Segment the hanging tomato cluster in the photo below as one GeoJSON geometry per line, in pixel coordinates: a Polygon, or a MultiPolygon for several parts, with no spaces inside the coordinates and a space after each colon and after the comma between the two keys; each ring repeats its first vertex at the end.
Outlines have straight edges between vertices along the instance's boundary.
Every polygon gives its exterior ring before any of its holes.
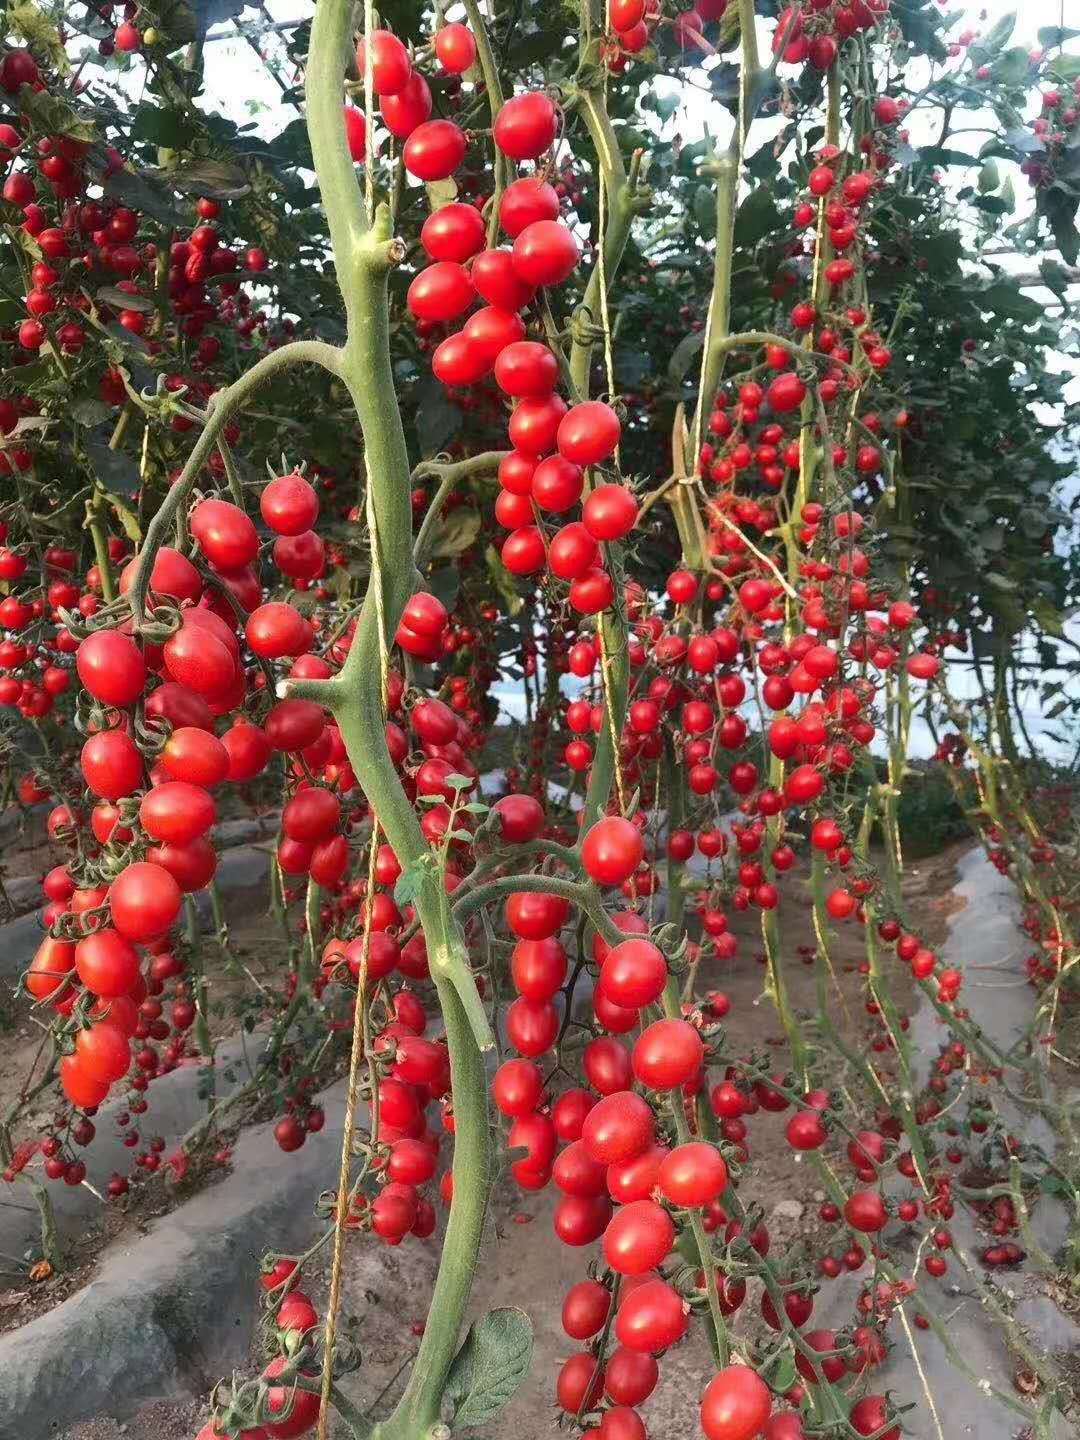
{"type": "Polygon", "coordinates": [[[890,13],[890,0],[814,0],[806,9],[788,8],[781,13],[772,41],[773,53],[781,55],[786,63],[799,65],[807,60],[817,71],[827,71],[835,61],[844,42],[859,33],[874,30],[890,13]]]}

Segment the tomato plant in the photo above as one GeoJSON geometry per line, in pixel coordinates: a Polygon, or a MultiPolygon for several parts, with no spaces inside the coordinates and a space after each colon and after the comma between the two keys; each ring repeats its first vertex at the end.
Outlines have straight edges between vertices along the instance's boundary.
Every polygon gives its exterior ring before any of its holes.
{"type": "MultiPolygon", "coordinates": [[[[355,1435],[438,1437],[490,1419],[527,1369],[532,1327],[522,1311],[496,1308],[463,1333],[497,1168],[525,1195],[552,1189],[555,1243],[596,1250],[559,1306],[574,1351],[551,1380],[563,1424],[611,1440],[640,1440],[666,1351],[700,1329],[714,1363],[698,1388],[707,1440],[898,1434],[905,1397],[865,1392],[891,1333],[948,1329],[931,1282],[961,1270],[997,1324],[1011,1319],[950,1226],[960,1206],[990,1235],[981,1266],[1055,1266],[1030,1236],[1028,1206],[1039,1186],[1077,1200],[1078,1171],[1012,1134],[998,1101],[1024,1089],[1065,1125],[1053,1088],[1076,1003],[1075,787],[1049,785],[1023,724],[1035,645],[1048,719],[1074,712],[1066,615],[1080,588],[1061,485],[1074,413],[1052,359],[1076,342],[1055,309],[1076,279],[1080,66],[1065,28],[1049,27],[1034,52],[1010,44],[1011,22],[965,33],[921,0],[700,1],[690,10],[650,0],[460,10],[322,0],[286,43],[298,116],[268,139],[211,112],[186,12],[95,9],[62,33],[29,6],[7,15],[0,69],[5,371],[0,392],[0,707],[9,801],[48,807],[42,941],[23,979],[48,1041],[0,1127],[4,1182],[32,1185],[50,1261],[59,1263],[45,1181],[88,1184],[79,1154],[122,1095],[124,1128],[152,1107],[155,1079],[196,1057],[214,1075],[213,977],[192,897],[209,891],[222,953],[230,957],[218,872],[222,817],[258,793],[275,797],[278,832],[268,878],[284,938],[281,968],[249,1003],[267,1031],[260,1067],[235,1100],[217,1101],[171,1155],[127,1127],[133,1170],[108,1182],[113,1204],[218,1147],[226,1106],[271,1104],[277,1146],[296,1158],[327,1121],[317,1090],[337,1061],[349,1076],[339,1183],[316,1246],[265,1266],[266,1365],[216,1392],[208,1436],[326,1436],[332,1409],[355,1435]],[[993,863],[1016,880],[1033,945],[1023,1039],[1006,1052],[971,1016],[965,969],[944,963],[907,913],[901,807],[917,719],[993,863]],[[371,1425],[344,1384],[358,1360],[338,1326],[350,1247],[428,1243],[439,1230],[439,1268],[417,1354],[389,1416],[371,1425]],[[780,1255],[749,1186],[762,1133],[821,1185],[820,1223],[838,1236],[812,1258],[780,1255]],[[751,1053],[719,980],[741,955],[737,916],[760,929],[765,992],[783,1035],[776,1056],[751,1053]],[[860,934],[865,1045],[851,1045],[834,1020],[832,947],[842,927],[860,934]],[[818,1284],[860,1275],[852,1327],[810,1329],[818,1284]],[[149,99],[90,104],[84,68],[145,76],[149,99]],[[943,1023],[939,1055],[914,1050],[911,995],[943,1023]],[[42,1134],[21,1134],[31,1082],[58,1104],[42,1134]],[[817,1012],[798,1013],[791,978],[801,958],[815,967],[817,1012]],[[302,1289],[324,1242],[333,1256],[325,1306],[302,1289]],[[816,944],[793,959],[784,921],[804,907],[816,944]],[[749,1293],[772,1338],[739,1328],[749,1293]],[[525,719],[499,723],[509,682],[525,719]],[[954,682],[968,656],[980,695],[954,682]]],[[[1037,1404],[979,1379],[1036,1433],[1070,1404],[1061,1371],[1027,1348],[1037,1404]]]]}

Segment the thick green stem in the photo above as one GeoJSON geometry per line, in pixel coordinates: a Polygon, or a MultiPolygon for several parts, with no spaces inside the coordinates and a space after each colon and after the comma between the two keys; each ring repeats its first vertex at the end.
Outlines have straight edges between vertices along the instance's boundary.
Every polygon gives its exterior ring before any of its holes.
{"type": "MultiPolygon", "coordinates": [[[[716,1266],[700,1208],[691,1208],[688,1212],[690,1231],[696,1258],[702,1269],[703,1282],[708,1302],[714,1354],[719,1367],[727,1366],[730,1358],[730,1342],[720,1302],[716,1278],[716,1266]]],[[[688,1144],[692,1138],[686,1116],[684,1095],[680,1087],[671,1093],[670,1102],[679,1145],[688,1144]]],[[[682,1014],[678,982],[672,975],[667,982],[662,999],[664,1013],[670,1019],[680,1019],[682,1014]]]]}
{"type": "Polygon", "coordinates": [[[868,984],[897,1055],[900,1074],[900,1087],[893,1103],[908,1140],[918,1180],[925,1193],[930,1194],[931,1168],[922,1133],[915,1115],[915,1092],[909,1048],[887,981],[882,973],[876,935],[877,920],[869,906],[865,930],[867,958],[869,967],[868,984]]]}
{"type": "Polygon", "coordinates": [[[693,452],[683,460],[690,474],[696,473],[697,459],[700,452],[704,423],[710,413],[719,382],[725,351],[721,342],[726,341],[730,333],[731,291],[734,244],[735,205],[741,154],[736,132],[733,142],[735,149],[712,162],[717,181],[716,198],[716,249],[712,292],[707,313],[699,394],[693,429],[693,452]]]}
{"type": "MultiPolygon", "coordinates": [[[[669,840],[672,832],[681,826],[685,812],[685,771],[677,764],[670,738],[665,741],[664,766],[664,785],[666,790],[669,840]]],[[[667,922],[682,928],[685,905],[685,893],[682,886],[683,866],[671,853],[669,848],[666,872],[667,922]]]]}
{"type": "Polygon", "coordinates": [[[471,1033],[469,1020],[452,985],[436,980],[451,1057],[455,1126],[453,1198],[427,1323],[408,1385],[392,1416],[375,1430],[379,1440],[414,1440],[430,1434],[439,1421],[446,1376],[457,1351],[459,1331],[473,1282],[484,1225],[491,1180],[491,1151],[486,1076],[483,1059],[471,1033]]]}
{"type": "Polygon", "coordinates": [[[829,921],[826,906],[826,883],[825,858],[820,850],[814,849],[812,857],[812,888],[814,927],[817,941],[816,970],[816,985],[818,1004],[818,1025],[822,1034],[861,1077],[868,1095],[878,1095],[885,1104],[891,1103],[889,1097],[869,1062],[855,1050],[848,1046],[833,1021],[828,999],[826,976],[832,969],[828,946],[829,921]]]}
{"type": "MultiPolygon", "coordinates": [[[[808,394],[801,407],[801,425],[799,441],[799,472],[791,507],[792,522],[786,535],[789,579],[797,572],[799,558],[793,527],[798,524],[804,507],[811,497],[816,466],[816,457],[812,424],[817,398],[815,394],[808,394]]],[[[826,223],[826,201],[823,196],[819,201],[816,228],[814,266],[811,289],[811,302],[817,315],[821,313],[827,293],[825,266],[831,254],[830,230],[826,223]]],[[[838,66],[834,63],[830,68],[827,79],[828,98],[825,143],[837,147],[840,137],[840,80],[838,66]]],[[[814,328],[810,327],[802,345],[807,354],[813,353],[814,328]]],[[[821,439],[824,446],[829,444],[826,432],[821,439]]]]}
{"type": "Polygon", "coordinates": [[[351,7],[347,0],[320,0],[313,25],[307,84],[309,134],[347,316],[347,340],[334,365],[354,401],[364,436],[372,552],[372,575],[345,666],[334,681],[295,684],[290,692],[315,699],[333,712],[362,789],[401,865],[417,875],[416,909],[425,937],[431,974],[438,990],[450,1053],[455,1114],[454,1197],[428,1321],[408,1385],[392,1415],[376,1429],[385,1440],[416,1440],[438,1423],[447,1374],[455,1354],[477,1261],[490,1187],[491,1154],[483,1049],[494,1046],[490,1026],[470,970],[462,932],[452,917],[441,877],[387,749],[382,678],[386,648],[417,582],[413,553],[410,466],[390,361],[387,283],[390,270],[403,257],[403,247],[392,237],[390,211],[381,205],[369,226],[346,143],[341,104],[346,57],[351,47],[351,7]]]}
{"type": "Polygon", "coordinates": [[[581,882],[544,874],[526,874],[499,878],[467,892],[459,901],[455,896],[454,913],[460,924],[487,906],[506,899],[513,893],[543,893],[566,899],[584,913],[600,934],[611,944],[619,944],[626,937],[602,906],[600,891],[590,882],[581,882]]]}
{"type": "Polygon", "coordinates": [[[589,317],[587,325],[576,327],[570,355],[570,370],[574,388],[582,398],[587,397],[591,362],[595,338],[594,328],[602,311],[601,283],[609,290],[624,254],[636,208],[632,187],[607,109],[602,89],[589,89],[580,91],[580,109],[596,149],[600,170],[599,180],[605,191],[606,224],[603,239],[603,268],[598,262],[594,266],[583,298],[583,307],[589,317]]]}
{"type": "Polygon", "coordinates": [[[42,1258],[50,1264],[54,1271],[59,1271],[63,1264],[63,1251],[59,1240],[51,1198],[46,1188],[34,1179],[29,1179],[29,1184],[39,1211],[41,1247],[42,1258]]]}

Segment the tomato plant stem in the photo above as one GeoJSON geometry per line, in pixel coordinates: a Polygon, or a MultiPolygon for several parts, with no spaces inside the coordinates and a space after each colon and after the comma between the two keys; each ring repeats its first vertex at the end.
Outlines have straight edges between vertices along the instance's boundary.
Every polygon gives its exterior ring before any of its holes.
{"type": "Polygon", "coordinates": [[[296,341],[265,355],[231,385],[212,398],[206,423],[183,469],[149,524],[139,555],[129,601],[137,626],[146,619],[146,601],[155,558],[166,539],[171,525],[181,515],[194,485],[228,421],[257,389],[292,364],[314,363],[335,374],[338,369],[338,350],[324,341],[296,341]]]}
{"type": "Polygon", "coordinates": [[[379,206],[369,227],[345,138],[341,98],[352,8],[341,0],[324,0],[315,13],[307,84],[309,136],[332,239],[338,279],[346,309],[348,339],[335,364],[354,402],[364,436],[373,565],[367,592],[344,668],[333,682],[293,685],[290,693],[317,699],[335,714],[352,765],[373,812],[404,870],[415,879],[415,906],[424,934],[431,974],[438,991],[449,1048],[456,1121],[453,1201],[425,1333],[407,1387],[392,1415],[377,1428],[380,1436],[414,1440],[437,1422],[447,1374],[453,1360],[476,1267],[490,1189],[490,1139],[486,1080],[482,1051],[494,1045],[491,1029],[470,969],[462,932],[452,917],[442,879],[387,749],[381,675],[383,654],[417,582],[413,554],[410,466],[390,361],[387,280],[404,250],[392,237],[388,207],[379,206]]]}

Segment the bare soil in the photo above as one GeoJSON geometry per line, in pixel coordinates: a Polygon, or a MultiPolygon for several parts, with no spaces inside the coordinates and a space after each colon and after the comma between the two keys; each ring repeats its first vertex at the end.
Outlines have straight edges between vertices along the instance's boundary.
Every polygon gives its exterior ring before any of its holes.
{"type": "MultiPolygon", "coordinates": [[[[495,1305],[518,1305],[530,1312],[536,1333],[532,1371],[498,1421],[480,1433],[524,1440],[551,1440],[555,1435],[554,1378],[561,1363],[576,1347],[561,1330],[560,1307],[567,1288],[583,1276],[596,1247],[578,1252],[559,1244],[552,1235],[553,1187],[539,1194],[521,1194],[507,1176],[498,1183],[472,1311],[478,1314],[495,1305]]],[[[435,1242],[377,1249],[371,1239],[356,1239],[344,1272],[343,1322],[349,1316],[363,1355],[362,1368],[342,1382],[351,1399],[376,1416],[391,1409],[421,1335],[438,1256],[435,1242]]],[[[812,1175],[781,1139],[785,1117],[761,1113],[753,1119],[750,1135],[751,1160],[739,1190],[745,1202],[761,1205],[772,1237],[771,1255],[794,1259],[819,1239],[818,1205],[823,1198],[812,1175]]],[[[786,1040],[764,989],[765,969],[756,917],[740,915],[733,926],[741,941],[737,960],[698,976],[698,991],[722,989],[731,1000],[727,1034],[740,1053],[771,1049],[778,1074],[789,1066],[786,1040]]],[[[696,1432],[700,1378],[710,1364],[700,1332],[667,1356],[659,1388],[642,1409],[651,1440],[679,1440],[696,1432]]],[[[864,1007],[864,983],[858,971],[864,953],[857,925],[836,927],[830,948],[835,972],[830,998],[831,1015],[844,1041],[888,1073],[889,1057],[869,1050],[876,1033],[864,1007]]],[[[958,904],[952,890],[960,844],[908,868],[903,887],[907,918],[930,944],[939,943],[958,904]]],[[[164,1401],[145,1407],[121,1424],[105,1415],[66,1431],[61,1440],[190,1440],[207,1415],[205,1405],[164,1401]]],[[[816,1011],[813,966],[803,962],[815,945],[808,904],[789,886],[782,913],[784,964],[795,1014],[810,1016],[816,1011]]],[[[329,1254],[325,1252],[306,1274],[305,1288],[319,1307],[324,1306],[329,1286],[329,1254]]],[[[751,1294],[739,1313],[736,1335],[748,1335],[761,1325],[757,1295],[751,1294]]],[[[902,1013],[913,999],[898,975],[893,977],[893,994],[902,1013]]]]}

